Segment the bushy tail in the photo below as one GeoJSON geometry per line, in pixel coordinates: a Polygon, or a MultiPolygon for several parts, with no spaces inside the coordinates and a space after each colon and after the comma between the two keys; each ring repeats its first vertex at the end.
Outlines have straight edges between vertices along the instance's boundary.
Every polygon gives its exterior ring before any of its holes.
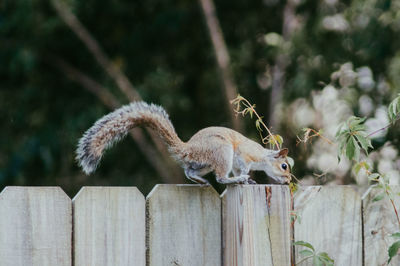
{"type": "Polygon", "coordinates": [[[86,174],[92,173],[97,167],[105,150],[109,148],[114,144],[126,136],[129,130],[137,126],[146,126],[155,130],[169,147],[167,148],[174,150],[183,144],[175,132],[174,128],[165,110],[160,106],[143,102],[134,102],[124,106],[105,116],[98,120],[91,128],[87,130],[79,141],[76,158],[86,174]]]}

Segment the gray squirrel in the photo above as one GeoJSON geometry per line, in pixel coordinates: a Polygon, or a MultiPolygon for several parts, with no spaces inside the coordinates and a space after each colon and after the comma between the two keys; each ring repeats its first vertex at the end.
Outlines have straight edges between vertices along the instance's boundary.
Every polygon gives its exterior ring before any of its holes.
{"type": "Polygon", "coordinates": [[[289,183],[291,179],[290,169],[287,160],[288,149],[282,149],[278,151],[267,149],[237,132],[231,129],[223,127],[208,127],[201,130],[191,137],[189,141],[183,142],[176,133],[166,111],[160,106],[139,101],[122,107],[106,115],[97,121],[91,128],[87,130],[79,141],[76,158],[85,173],[89,174],[95,171],[105,151],[126,136],[130,129],[139,126],[150,127],[160,136],[167,146],[169,151],[176,161],[180,163],[184,170],[186,177],[192,181],[201,184],[208,185],[209,183],[203,176],[213,171],[216,177],[217,182],[224,184],[255,184],[253,180],[249,178],[248,171],[253,170],[263,171],[278,183],[289,183]],[[234,177],[229,176],[232,171],[234,177]]]}

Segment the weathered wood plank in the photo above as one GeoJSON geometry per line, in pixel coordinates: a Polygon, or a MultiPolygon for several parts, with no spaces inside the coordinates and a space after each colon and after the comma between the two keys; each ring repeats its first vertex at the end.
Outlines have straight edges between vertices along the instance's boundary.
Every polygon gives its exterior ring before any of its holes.
{"type": "MultiPolygon", "coordinates": [[[[352,266],[362,265],[362,232],[361,209],[361,196],[349,186],[326,186],[322,187],[314,186],[312,187],[302,187],[295,193],[294,202],[294,210],[299,217],[295,223],[294,228],[295,241],[305,241],[311,243],[318,252],[327,252],[330,257],[335,260],[335,265],[352,266]]],[[[295,261],[299,262],[303,257],[298,253],[305,248],[299,247],[295,247],[295,261]]],[[[299,265],[313,265],[311,260],[307,260],[299,265]]]]}
{"type": "Polygon", "coordinates": [[[7,187],[0,195],[0,265],[5,266],[24,266],[28,265],[41,266],[71,266],[71,254],[72,219],[71,200],[59,187],[7,187]]]}
{"type": "Polygon", "coordinates": [[[176,265],[187,266],[208,265],[212,266],[221,265],[221,201],[217,192],[211,187],[207,187],[196,185],[157,185],[147,197],[147,210],[148,218],[147,222],[148,230],[148,265],[155,266],[176,265]]]}
{"type": "Polygon", "coordinates": [[[229,266],[246,265],[257,265],[261,266],[268,265],[290,265],[291,251],[290,214],[290,193],[287,186],[265,185],[237,185],[233,186],[228,186],[222,197],[223,227],[224,265],[229,266]]]}
{"type": "MultiPolygon", "coordinates": [[[[363,208],[364,230],[364,256],[365,266],[387,265],[388,257],[388,249],[390,246],[396,239],[390,236],[392,234],[400,231],[396,216],[392,205],[387,197],[379,201],[372,201],[376,196],[382,193],[382,189],[370,188],[363,197],[363,208]]],[[[396,256],[391,261],[390,265],[400,265],[400,257],[396,256]]],[[[400,208],[400,198],[397,196],[393,198],[396,208],[400,208]]],[[[400,191],[400,186],[391,186],[393,193],[398,194],[400,191]]]]}
{"type": "Polygon", "coordinates": [[[74,266],[100,266],[107,265],[111,266],[128,265],[134,265],[145,266],[145,201],[144,197],[138,189],[134,187],[83,187],[73,200],[74,248],[74,266]]]}

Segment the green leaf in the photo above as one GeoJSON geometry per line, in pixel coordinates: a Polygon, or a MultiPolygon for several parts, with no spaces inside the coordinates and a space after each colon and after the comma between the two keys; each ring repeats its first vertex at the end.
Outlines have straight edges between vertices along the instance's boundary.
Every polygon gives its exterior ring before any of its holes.
{"type": "Polygon", "coordinates": [[[378,195],[374,197],[372,201],[374,202],[379,201],[383,199],[385,195],[384,193],[380,193],[382,194],[378,194],[378,195]]]}
{"type": "Polygon", "coordinates": [[[370,139],[363,136],[359,134],[356,134],[355,136],[360,144],[361,144],[361,146],[365,151],[368,155],[368,148],[373,148],[372,143],[371,145],[371,141],[370,139]]]}
{"type": "Polygon", "coordinates": [[[362,162],[358,163],[353,167],[353,171],[354,171],[357,176],[359,172],[360,171],[362,166],[361,163],[362,162]]]}
{"type": "Polygon", "coordinates": [[[374,180],[375,180],[379,178],[381,176],[377,173],[373,173],[368,176],[368,180],[371,180],[369,181],[374,180]]]}
{"type": "Polygon", "coordinates": [[[314,256],[313,259],[313,265],[316,266],[324,266],[323,263],[323,262],[318,256],[314,256]]]}
{"type": "Polygon", "coordinates": [[[339,137],[341,138],[337,138],[336,140],[339,145],[338,146],[338,150],[339,158],[342,153],[343,155],[343,151],[346,145],[348,138],[344,137],[339,137]]]}
{"type": "Polygon", "coordinates": [[[355,148],[355,142],[353,140],[354,138],[352,137],[351,136],[346,144],[346,157],[350,160],[352,160],[354,158],[356,146],[355,148]]]}
{"type": "Polygon", "coordinates": [[[283,144],[283,139],[281,135],[277,135],[273,136],[275,137],[280,146],[283,144]]]}
{"type": "Polygon", "coordinates": [[[400,112],[400,96],[397,96],[389,105],[388,110],[388,114],[389,118],[392,123],[394,122],[397,116],[400,112]]]}
{"type": "Polygon", "coordinates": [[[328,263],[332,263],[333,265],[334,261],[331,257],[330,259],[329,255],[325,252],[322,252],[317,255],[324,261],[328,263]]]}
{"type": "Polygon", "coordinates": [[[398,232],[391,235],[391,236],[396,238],[400,238],[400,232],[398,232]]]}
{"type": "Polygon", "coordinates": [[[283,142],[283,138],[279,135],[270,135],[268,139],[268,143],[272,145],[279,145],[277,146],[281,147],[283,142]]]}
{"type": "Polygon", "coordinates": [[[354,165],[356,166],[353,167],[353,170],[357,175],[361,169],[363,169],[368,170],[370,167],[366,161],[362,161],[360,162],[354,165]]]}
{"type": "Polygon", "coordinates": [[[257,119],[255,123],[256,125],[257,130],[260,132],[262,132],[263,131],[260,125],[260,119],[257,119]]]}
{"type": "Polygon", "coordinates": [[[346,145],[346,155],[349,160],[353,160],[353,159],[357,161],[359,160],[360,152],[360,148],[357,142],[354,137],[355,136],[351,136],[348,141],[346,145]]]}
{"type": "Polygon", "coordinates": [[[352,133],[353,132],[356,132],[365,131],[366,129],[364,124],[358,124],[360,125],[356,125],[351,128],[352,133]]]}
{"type": "Polygon", "coordinates": [[[293,245],[297,245],[306,247],[312,250],[313,251],[315,251],[314,247],[309,243],[304,241],[297,241],[293,243],[295,244],[293,245]]]}
{"type": "Polygon", "coordinates": [[[342,134],[343,134],[342,128],[343,129],[345,127],[345,123],[341,123],[341,125],[340,123],[336,132],[335,137],[337,138],[342,134]]]}
{"type": "Polygon", "coordinates": [[[388,110],[388,115],[391,122],[393,122],[395,116],[395,112],[396,112],[394,108],[395,108],[394,105],[394,104],[392,101],[389,105],[388,110]]]}
{"type": "Polygon", "coordinates": [[[306,257],[311,256],[314,254],[313,251],[312,251],[308,249],[307,250],[303,250],[299,252],[302,256],[306,257]]]}
{"type": "Polygon", "coordinates": [[[366,119],[365,117],[363,118],[352,116],[348,119],[349,130],[350,129],[351,129],[356,126],[362,124],[366,119]]]}
{"type": "Polygon", "coordinates": [[[248,111],[252,120],[253,117],[253,109],[249,108],[249,111],[248,111]]]}
{"type": "Polygon", "coordinates": [[[395,242],[389,247],[388,252],[389,257],[388,261],[388,265],[389,264],[392,258],[397,255],[398,252],[400,247],[400,241],[396,241],[398,242],[395,242]]]}
{"type": "Polygon", "coordinates": [[[357,142],[354,136],[351,137],[355,148],[354,157],[355,160],[358,161],[359,161],[360,153],[360,147],[357,142]]]}

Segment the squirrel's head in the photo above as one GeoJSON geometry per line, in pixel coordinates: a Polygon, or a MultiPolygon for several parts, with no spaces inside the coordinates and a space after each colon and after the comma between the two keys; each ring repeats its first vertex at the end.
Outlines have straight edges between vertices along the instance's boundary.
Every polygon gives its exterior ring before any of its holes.
{"type": "Polygon", "coordinates": [[[287,159],[288,150],[289,149],[285,148],[278,151],[272,151],[274,152],[268,154],[268,162],[269,166],[264,169],[264,170],[268,176],[269,176],[278,183],[283,184],[288,184],[291,180],[290,166],[287,159]]]}

